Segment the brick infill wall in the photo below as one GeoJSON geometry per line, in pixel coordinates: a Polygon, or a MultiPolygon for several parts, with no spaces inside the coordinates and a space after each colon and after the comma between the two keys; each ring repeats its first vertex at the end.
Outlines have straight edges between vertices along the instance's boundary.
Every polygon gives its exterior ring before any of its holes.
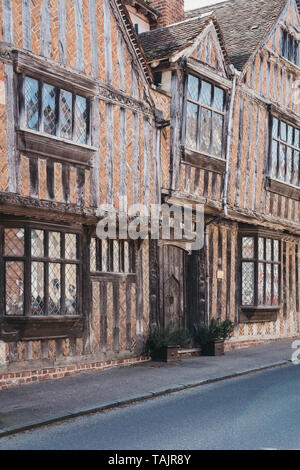
{"type": "Polygon", "coordinates": [[[0,375],[0,390],[5,390],[16,386],[40,382],[47,380],[59,379],[65,377],[87,372],[99,372],[110,368],[119,367],[123,367],[150,361],[150,357],[138,357],[129,359],[101,362],[95,362],[86,364],[72,365],[49,368],[45,368],[38,370],[19,372],[11,372],[0,375]]]}

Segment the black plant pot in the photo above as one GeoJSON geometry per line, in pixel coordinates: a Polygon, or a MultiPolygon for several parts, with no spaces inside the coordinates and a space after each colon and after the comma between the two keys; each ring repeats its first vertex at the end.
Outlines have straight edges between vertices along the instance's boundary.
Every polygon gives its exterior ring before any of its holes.
{"type": "Polygon", "coordinates": [[[171,345],[172,346],[168,346],[160,347],[162,348],[156,350],[151,353],[151,357],[153,361],[162,362],[168,362],[177,361],[178,359],[178,352],[179,346],[175,346],[171,345]]]}
{"type": "Polygon", "coordinates": [[[213,341],[206,344],[201,347],[201,354],[205,356],[221,356],[225,354],[224,345],[224,341],[213,341]]]}

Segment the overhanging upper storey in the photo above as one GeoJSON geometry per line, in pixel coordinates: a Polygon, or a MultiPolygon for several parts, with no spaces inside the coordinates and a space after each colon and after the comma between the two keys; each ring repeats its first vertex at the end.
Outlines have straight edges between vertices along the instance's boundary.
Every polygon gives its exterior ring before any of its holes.
{"type": "Polygon", "coordinates": [[[218,84],[222,83],[227,88],[231,87],[229,63],[230,63],[224,44],[221,31],[216,20],[206,15],[201,16],[143,34],[140,37],[145,53],[153,71],[155,84],[157,88],[169,93],[171,92],[171,78],[172,70],[178,67],[182,68],[187,72],[203,78],[208,79],[218,84]]]}
{"type": "MultiPolygon", "coordinates": [[[[171,62],[175,62],[182,56],[187,57],[193,55],[196,49],[198,50],[200,42],[203,46],[204,38],[203,32],[209,25],[215,32],[215,37],[217,40],[224,56],[222,60],[229,63],[229,59],[226,52],[222,34],[217,21],[208,14],[203,14],[191,19],[187,20],[146,33],[140,36],[141,43],[148,61],[153,66],[159,63],[167,61],[171,62]]],[[[198,54],[198,59],[205,58],[198,54]]]]}

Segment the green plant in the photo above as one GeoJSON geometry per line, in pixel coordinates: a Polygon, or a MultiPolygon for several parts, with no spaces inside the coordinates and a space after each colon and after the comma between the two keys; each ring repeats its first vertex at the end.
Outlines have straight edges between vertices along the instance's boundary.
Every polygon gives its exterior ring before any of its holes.
{"type": "Polygon", "coordinates": [[[174,328],[171,332],[170,341],[170,345],[177,345],[181,347],[182,348],[187,348],[191,340],[189,332],[186,328],[174,328]]]}
{"type": "Polygon", "coordinates": [[[179,346],[182,348],[187,347],[190,342],[190,336],[188,330],[184,328],[179,328],[175,327],[172,323],[170,323],[164,327],[159,326],[153,327],[151,329],[145,344],[144,351],[146,353],[150,353],[158,350],[164,347],[174,345],[179,346]]]}
{"type": "Polygon", "coordinates": [[[194,340],[198,345],[203,346],[213,341],[223,341],[227,339],[232,335],[234,328],[234,324],[228,319],[222,322],[219,320],[212,318],[208,325],[204,324],[199,324],[195,325],[194,330],[194,340]]]}
{"type": "Polygon", "coordinates": [[[227,319],[222,322],[221,322],[219,326],[220,328],[220,338],[221,340],[225,340],[230,338],[234,330],[234,324],[231,320],[227,319]]]}

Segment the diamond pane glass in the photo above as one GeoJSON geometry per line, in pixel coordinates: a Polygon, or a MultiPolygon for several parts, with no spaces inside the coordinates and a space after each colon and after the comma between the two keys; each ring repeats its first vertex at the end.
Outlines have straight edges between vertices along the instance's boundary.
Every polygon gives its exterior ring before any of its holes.
{"type": "Polygon", "coordinates": [[[77,315],[77,266],[75,265],[66,264],[65,269],[65,297],[66,315],[77,315]]]}
{"type": "Polygon", "coordinates": [[[221,158],[222,154],[222,145],[223,123],[223,116],[216,113],[212,113],[213,118],[213,122],[212,149],[212,155],[216,156],[220,158],[221,158]]]}
{"type": "Polygon", "coordinates": [[[287,139],[287,127],[286,123],[285,123],[281,121],[280,124],[280,136],[281,140],[286,141],[287,139]]]}
{"type": "Polygon", "coordinates": [[[7,256],[23,256],[24,254],[24,229],[20,228],[8,228],[6,229],[5,230],[5,239],[4,254],[7,256]]]}
{"type": "Polygon", "coordinates": [[[74,141],[78,143],[85,144],[87,143],[87,99],[77,95],[75,101],[75,118],[74,141]]]}
{"type": "Polygon", "coordinates": [[[192,103],[188,102],[187,105],[187,112],[186,133],[186,145],[192,149],[196,149],[197,143],[197,129],[198,115],[198,111],[199,107],[196,105],[192,103]]]}
{"type": "Polygon", "coordinates": [[[242,301],[243,305],[253,305],[254,301],[254,263],[243,263],[242,266],[242,301]]]}
{"type": "Polygon", "coordinates": [[[272,241],[270,239],[266,239],[266,259],[267,261],[271,261],[272,259],[272,249],[271,251],[272,241]]]}
{"type": "Polygon", "coordinates": [[[101,262],[102,262],[101,266],[102,268],[102,272],[107,272],[108,268],[108,241],[106,240],[102,240],[101,243],[101,253],[102,257],[101,262]]]}
{"type": "Polygon", "coordinates": [[[254,258],[254,238],[252,237],[243,237],[242,242],[242,257],[245,258],[254,258]]]}
{"type": "Polygon", "coordinates": [[[29,77],[25,77],[24,84],[25,106],[25,125],[30,129],[34,130],[38,130],[38,113],[39,115],[38,90],[39,86],[38,81],[29,77]]]}
{"type": "Polygon", "coordinates": [[[54,86],[45,83],[43,86],[43,107],[42,111],[43,115],[43,128],[44,132],[52,135],[56,135],[56,90],[54,86]]]}
{"type": "Polygon", "coordinates": [[[58,232],[49,232],[49,257],[52,258],[58,259],[61,257],[60,242],[60,233],[58,232]]]}
{"type": "Polygon", "coordinates": [[[277,170],[278,156],[278,152],[279,144],[277,141],[273,140],[272,143],[272,158],[271,173],[271,177],[276,178],[277,178],[277,170]]]}
{"type": "Polygon", "coordinates": [[[273,296],[274,294],[273,300],[273,304],[275,305],[279,305],[279,267],[278,265],[274,265],[273,268],[273,296]]]}
{"type": "Polygon", "coordinates": [[[299,150],[300,146],[300,131],[298,129],[294,129],[294,146],[298,148],[299,150]]]}
{"type": "Polygon", "coordinates": [[[113,272],[117,273],[120,272],[120,266],[119,247],[119,242],[118,240],[114,240],[113,243],[113,272]]]}
{"type": "Polygon", "coordinates": [[[207,82],[202,80],[201,83],[200,102],[205,105],[211,106],[212,87],[212,85],[211,84],[207,82]]]}
{"type": "Polygon", "coordinates": [[[6,262],[6,276],[5,280],[6,292],[5,298],[6,304],[6,315],[24,315],[24,262],[6,262]]]}
{"type": "Polygon", "coordinates": [[[288,147],[287,146],[286,153],[286,181],[287,183],[291,183],[292,181],[292,175],[293,167],[292,169],[293,163],[292,161],[293,157],[293,153],[292,148],[288,147]]]}
{"type": "Polygon", "coordinates": [[[60,135],[62,138],[71,139],[72,137],[72,93],[66,91],[61,89],[60,92],[60,135]]]}
{"type": "Polygon", "coordinates": [[[94,238],[91,239],[90,250],[90,271],[94,272],[97,270],[96,267],[96,239],[94,238]]]}
{"type": "Polygon", "coordinates": [[[287,128],[288,128],[287,135],[287,143],[291,145],[293,145],[294,138],[293,133],[294,135],[294,131],[293,127],[288,125],[287,128]]]}
{"type": "Polygon", "coordinates": [[[263,263],[259,263],[258,266],[258,305],[263,305],[264,303],[264,276],[265,278],[264,271],[264,265],[263,263]]]}
{"type": "Polygon", "coordinates": [[[192,100],[199,101],[199,84],[200,80],[196,77],[192,75],[189,75],[188,80],[188,95],[192,100]]]}
{"type": "Polygon", "coordinates": [[[44,263],[36,262],[32,262],[31,269],[31,294],[32,298],[31,303],[31,311],[32,315],[42,315],[45,313],[44,308],[44,263]]]}
{"type": "Polygon", "coordinates": [[[218,110],[223,112],[224,110],[225,93],[222,89],[215,86],[214,89],[214,96],[213,103],[212,107],[218,110]]]}
{"type": "Polygon", "coordinates": [[[300,169],[299,162],[299,157],[300,153],[299,152],[294,150],[293,153],[294,154],[293,159],[293,167],[292,180],[292,184],[299,186],[299,167],[300,169]]]}
{"type": "Polygon", "coordinates": [[[272,305],[272,265],[270,264],[266,264],[266,305],[272,305]]]}
{"type": "Polygon", "coordinates": [[[274,262],[279,261],[279,240],[274,240],[273,243],[274,244],[273,247],[273,260],[276,261],[274,262]]]}
{"type": "Polygon", "coordinates": [[[272,162],[271,177],[276,178],[287,183],[299,186],[299,168],[300,162],[299,157],[299,142],[300,134],[299,130],[290,125],[286,124],[285,122],[279,121],[273,118],[273,128],[272,132],[275,139],[276,135],[275,124],[279,129],[280,139],[287,143],[282,143],[278,144],[274,139],[272,142],[272,162]],[[293,150],[292,146],[298,148],[293,150]]]}
{"type": "Polygon", "coordinates": [[[49,263],[49,315],[59,315],[61,310],[61,268],[60,264],[56,263],[49,263]]]}
{"type": "Polygon", "coordinates": [[[44,231],[40,230],[32,229],[31,232],[31,255],[34,257],[43,257],[44,255],[44,231]]]}
{"type": "Polygon", "coordinates": [[[74,260],[77,259],[77,238],[76,234],[72,234],[66,233],[65,236],[65,258],[70,260],[74,260]]]}
{"type": "Polygon", "coordinates": [[[264,252],[264,240],[263,238],[259,238],[258,243],[258,256],[260,260],[264,260],[265,259],[264,252]]]}
{"type": "Polygon", "coordinates": [[[273,137],[278,137],[278,119],[277,119],[273,117],[272,128],[272,133],[273,137]]]}
{"type": "Polygon", "coordinates": [[[279,149],[279,165],[278,178],[282,180],[285,180],[285,171],[286,153],[286,146],[282,144],[280,144],[279,149]]]}
{"type": "Polygon", "coordinates": [[[201,125],[200,134],[200,150],[206,153],[210,153],[211,128],[212,114],[213,113],[209,110],[202,108],[201,111],[201,116],[200,121],[201,119],[200,127],[201,125]]]}

